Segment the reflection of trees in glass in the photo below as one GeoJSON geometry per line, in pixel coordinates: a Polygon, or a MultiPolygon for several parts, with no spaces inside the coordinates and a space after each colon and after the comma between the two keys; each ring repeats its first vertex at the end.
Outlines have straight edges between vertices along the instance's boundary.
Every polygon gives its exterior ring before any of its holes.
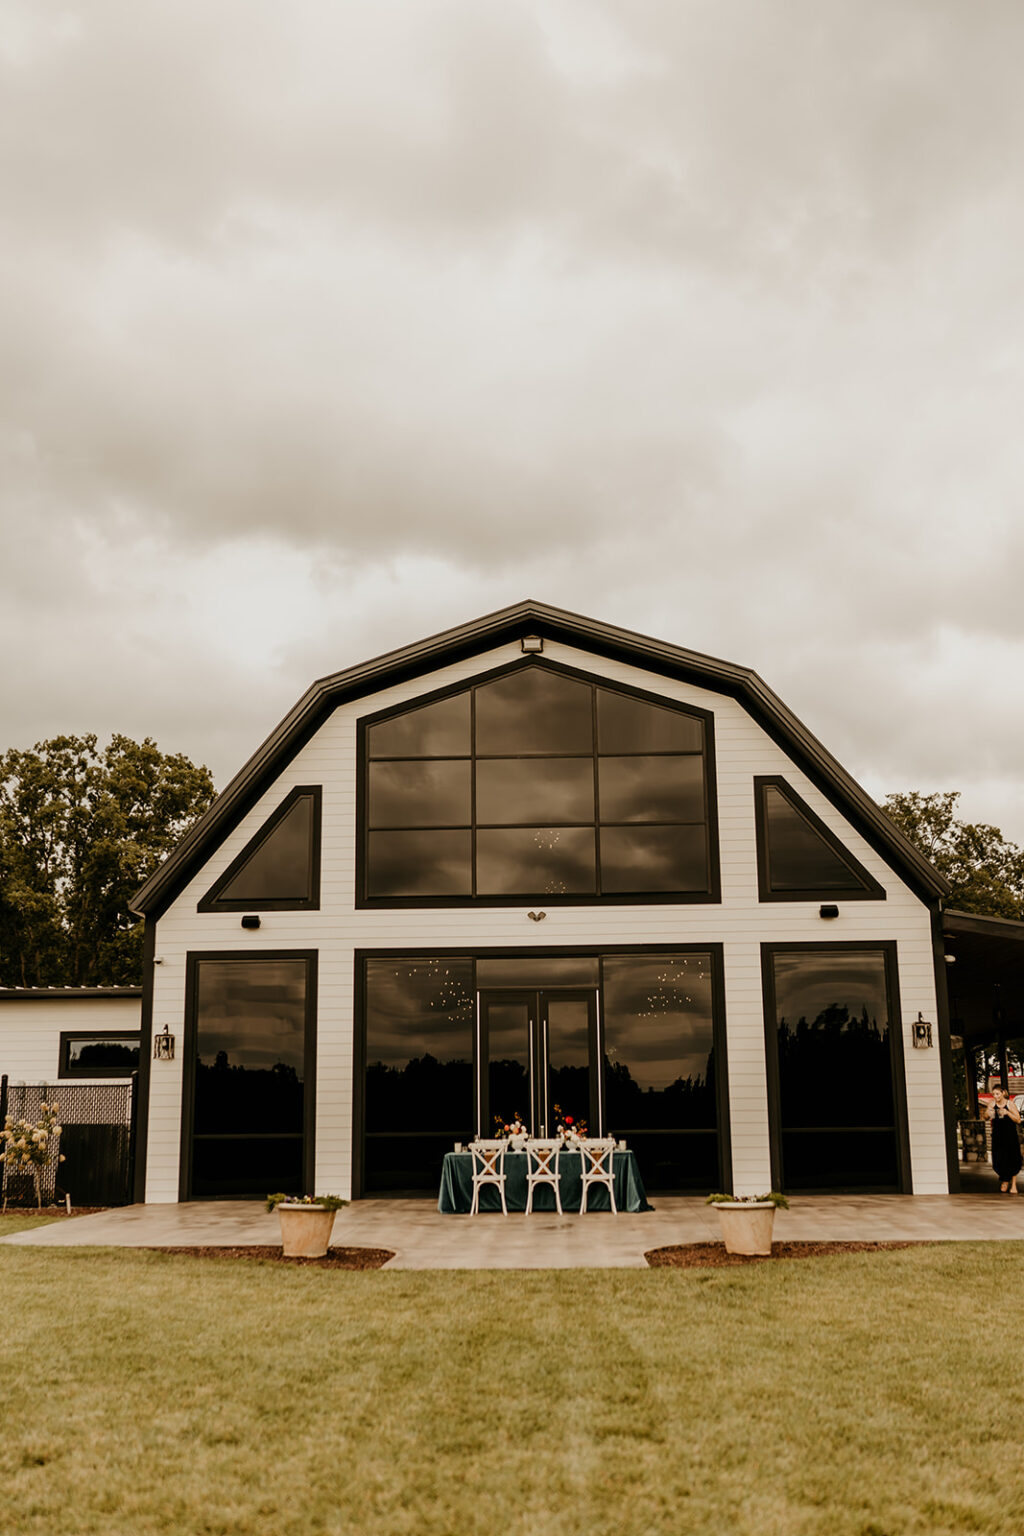
{"type": "Polygon", "coordinates": [[[609,1125],[615,1133],[647,1129],[715,1128],[717,1124],[714,1049],[709,1052],[704,1075],[679,1076],[663,1089],[643,1088],[634,1079],[627,1064],[605,1057],[607,1105],[609,1125]]]}
{"type": "MultiPolygon", "coordinates": [[[[530,1097],[529,1072],[525,1062],[511,1058],[491,1059],[489,1066],[489,1097],[491,1118],[500,1115],[508,1122],[517,1111],[526,1118],[528,1129],[536,1133],[536,1127],[529,1125],[530,1097]]],[[[491,1127],[485,1127],[485,1134],[489,1134],[491,1127]]]]}
{"type": "Polygon", "coordinates": [[[459,1130],[469,1127],[472,1121],[472,1065],[470,1061],[459,1059],[443,1061],[428,1052],[398,1067],[379,1061],[368,1063],[366,1075],[366,1127],[368,1131],[459,1130]]]}
{"type": "Polygon", "coordinates": [[[793,1023],[780,1016],[777,1033],[782,1122],[788,1126],[869,1125],[893,1125],[892,1079],[887,1023],[870,1015],[866,1005],[855,1015],[845,1003],[831,1002],[810,1021],[803,1014],[793,1023]]]}
{"type": "Polygon", "coordinates": [[[110,1041],[87,1043],[72,1052],[71,1065],[97,1071],[102,1070],[113,1076],[129,1076],[139,1066],[139,1044],[127,1045],[110,1041]]]}
{"type": "Polygon", "coordinates": [[[303,1128],[303,1084],[294,1065],[279,1061],[268,1067],[256,1068],[230,1063],[227,1052],[220,1050],[212,1064],[199,1060],[196,1064],[196,1090],[195,1131],[200,1134],[223,1133],[300,1133],[303,1128]]]}

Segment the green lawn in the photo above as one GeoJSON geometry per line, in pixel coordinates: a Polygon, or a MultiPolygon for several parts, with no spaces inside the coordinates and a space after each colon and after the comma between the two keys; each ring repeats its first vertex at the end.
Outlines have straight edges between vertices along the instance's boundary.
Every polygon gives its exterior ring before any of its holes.
{"type": "Polygon", "coordinates": [[[15,1232],[49,1224],[55,1220],[67,1219],[66,1217],[36,1214],[25,1210],[0,1212],[0,1237],[10,1235],[15,1232]]]}
{"type": "Polygon", "coordinates": [[[0,1248],[0,1379],[5,1415],[0,1464],[4,1534],[281,1536],[356,1532],[430,1536],[666,1536],[690,1532],[759,1536],[1019,1535],[1024,1526],[1014,1334],[1024,1301],[1020,1244],[974,1243],[714,1271],[584,1272],[348,1273],[217,1262],[141,1252],[0,1248]]]}

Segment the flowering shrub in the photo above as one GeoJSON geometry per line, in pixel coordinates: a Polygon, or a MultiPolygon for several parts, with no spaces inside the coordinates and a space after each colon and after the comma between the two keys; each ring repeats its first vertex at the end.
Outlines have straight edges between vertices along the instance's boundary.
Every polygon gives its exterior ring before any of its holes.
{"type": "Polygon", "coordinates": [[[751,1195],[739,1196],[719,1192],[710,1194],[705,1199],[705,1205],[730,1204],[728,1205],[761,1204],[772,1203],[776,1208],[789,1209],[789,1202],[784,1195],[776,1191],[771,1191],[761,1195],[751,1195]]]}
{"type": "Polygon", "coordinates": [[[588,1132],[585,1120],[577,1119],[570,1115],[563,1115],[560,1106],[556,1104],[553,1109],[556,1122],[556,1135],[565,1141],[571,1144],[588,1137],[588,1132]]]}
{"type": "MultiPolygon", "coordinates": [[[[3,1149],[0,1158],[6,1165],[8,1171],[21,1174],[30,1173],[33,1179],[38,1207],[42,1206],[41,1174],[58,1147],[62,1127],[59,1122],[59,1106],[55,1103],[40,1102],[40,1119],[36,1122],[7,1117],[0,1139],[3,1149]]],[[[64,1162],[64,1155],[58,1155],[58,1162],[64,1162]]]]}

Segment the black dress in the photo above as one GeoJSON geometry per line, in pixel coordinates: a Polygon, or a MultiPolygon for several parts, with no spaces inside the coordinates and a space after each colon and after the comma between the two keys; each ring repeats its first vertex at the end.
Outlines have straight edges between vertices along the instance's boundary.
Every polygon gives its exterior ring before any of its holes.
{"type": "Polygon", "coordinates": [[[1016,1176],[1024,1165],[1016,1124],[1008,1115],[1001,1115],[997,1112],[992,1122],[991,1141],[992,1165],[1001,1182],[1008,1182],[1016,1176]]]}

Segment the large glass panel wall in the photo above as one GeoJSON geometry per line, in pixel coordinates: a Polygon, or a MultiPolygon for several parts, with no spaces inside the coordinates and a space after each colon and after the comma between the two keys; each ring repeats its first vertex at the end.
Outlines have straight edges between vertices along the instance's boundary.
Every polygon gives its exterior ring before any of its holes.
{"type": "Polygon", "coordinates": [[[364,1154],[365,1192],[437,1191],[444,1152],[520,1112],[533,1134],[553,1134],[555,1108],[587,1122],[592,1134],[610,1133],[629,1142],[649,1190],[713,1190],[723,1181],[719,1112],[724,1097],[714,998],[716,967],[712,953],[525,954],[508,956],[368,958],[365,963],[366,1012],[364,1154]]]}
{"type": "Polygon", "coordinates": [[[192,1159],[191,1193],[194,1197],[264,1195],[271,1190],[302,1192],[306,1080],[307,1016],[311,961],[306,958],[257,957],[232,960],[199,958],[195,963],[192,1159]]]}
{"type": "Polygon", "coordinates": [[[469,1141],[474,1130],[474,1008],[472,962],[468,959],[369,959],[366,964],[365,1185],[366,1193],[437,1190],[443,1154],[457,1141],[469,1141]]]}
{"type": "Polygon", "coordinates": [[[586,681],[540,664],[527,663],[510,673],[371,725],[366,729],[364,894],[371,901],[543,898],[655,895],[694,899],[712,893],[706,727],[703,717],[586,681]]]}
{"type": "Polygon", "coordinates": [[[664,1191],[696,1189],[708,1192],[717,1187],[720,1176],[712,964],[710,954],[609,956],[603,960],[603,1000],[607,1127],[611,1134],[625,1139],[636,1153],[647,1187],[664,1191]]]}
{"type": "Polygon", "coordinates": [[[894,1082],[893,1048],[885,953],[880,951],[812,949],[775,952],[771,955],[769,1049],[775,1052],[778,1085],[776,1133],[780,1152],[782,1187],[788,1190],[899,1190],[901,1182],[894,1082]]]}

